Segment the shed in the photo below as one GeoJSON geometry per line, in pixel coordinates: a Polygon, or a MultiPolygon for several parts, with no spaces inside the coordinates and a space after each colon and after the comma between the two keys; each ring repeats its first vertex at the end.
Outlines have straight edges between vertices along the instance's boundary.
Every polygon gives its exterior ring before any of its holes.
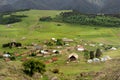
{"type": "Polygon", "coordinates": [[[74,61],[78,60],[78,56],[79,58],[78,54],[74,53],[70,54],[68,57],[68,61],[74,61]]]}
{"type": "Polygon", "coordinates": [[[63,38],[62,41],[67,42],[73,42],[74,40],[73,39],[63,38]]]}
{"type": "Polygon", "coordinates": [[[84,51],[85,50],[83,46],[79,45],[77,45],[77,50],[80,51],[84,51]]]}
{"type": "Polygon", "coordinates": [[[10,54],[3,54],[3,57],[7,58],[10,57],[10,54]]]}

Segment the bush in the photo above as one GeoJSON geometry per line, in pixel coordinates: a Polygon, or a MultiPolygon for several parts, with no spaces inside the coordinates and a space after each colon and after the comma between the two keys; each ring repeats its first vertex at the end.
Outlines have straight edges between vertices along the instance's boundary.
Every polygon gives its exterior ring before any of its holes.
{"type": "Polygon", "coordinates": [[[53,19],[49,16],[47,17],[42,17],[38,20],[41,21],[51,21],[53,19]]]}
{"type": "Polygon", "coordinates": [[[48,45],[46,46],[53,46],[54,44],[54,43],[50,41],[44,44],[48,45]]]}
{"type": "Polygon", "coordinates": [[[61,26],[61,24],[57,24],[57,26],[61,26]]]}
{"type": "Polygon", "coordinates": [[[84,57],[85,59],[89,59],[89,53],[86,49],[84,52],[84,57]]]}
{"type": "Polygon", "coordinates": [[[45,43],[47,46],[52,46],[56,45],[57,46],[61,46],[65,45],[65,42],[62,41],[62,39],[58,39],[55,41],[49,41],[45,43]]]}
{"type": "Polygon", "coordinates": [[[16,57],[14,56],[10,56],[10,60],[16,60],[16,57]]]}
{"type": "Polygon", "coordinates": [[[30,59],[26,61],[22,64],[24,68],[24,72],[28,75],[31,76],[36,72],[43,74],[45,71],[45,64],[39,60],[37,59],[31,58],[33,59],[30,59]]]}
{"type": "Polygon", "coordinates": [[[57,39],[56,44],[58,46],[63,46],[65,43],[61,40],[63,39],[57,39]]]}
{"type": "Polygon", "coordinates": [[[56,74],[59,73],[59,69],[53,69],[53,71],[52,72],[56,74]]]}
{"type": "Polygon", "coordinates": [[[28,56],[36,56],[36,53],[32,53],[28,56]]]}

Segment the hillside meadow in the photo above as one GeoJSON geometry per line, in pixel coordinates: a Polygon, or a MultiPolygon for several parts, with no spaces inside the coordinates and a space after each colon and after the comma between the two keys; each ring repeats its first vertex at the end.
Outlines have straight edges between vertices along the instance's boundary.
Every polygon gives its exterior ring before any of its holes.
{"type": "Polygon", "coordinates": [[[12,24],[11,23],[9,28],[7,25],[0,25],[0,38],[1,43],[0,44],[14,40],[19,41],[25,44],[27,44],[36,41],[36,42],[41,41],[39,42],[46,40],[44,39],[49,39],[53,37],[58,38],[65,38],[63,37],[69,38],[73,38],[89,40],[99,42],[114,44],[118,44],[120,43],[119,39],[120,41],[120,28],[118,27],[113,27],[109,28],[100,26],[91,26],[85,25],[69,24],[65,23],[51,22],[41,22],[40,23],[39,18],[45,16],[50,16],[54,17],[60,13],[65,11],[61,11],[41,10],[29,10],[31,11],[26,11],[13,13],[11,14],[20,15],[25,15],[29,17],[27,17],[22,19],[22,21],[17,23],[12,24]],[[22,36],[28,38],[24,41],[21,41],[22,36]],[[57,26],[57,24],[61,24],[61,26],[57,26]]]}
{"type": "MultiPolygon", "coordinates": [[[[48,21],[50,22],[45,22],[39,21],[40,17],[49,16],[54,17],[60,13],[63,12],[68,12],[68,10],[30,10],[28,11],[13,12],[12,14],[17,15],[24,15],[28,16],[24,18],[23,17],[21,22],[19,22],[7,25],[0,25],[0,53],[5,52],[3,51],[15,52],[21,54],[24,52],[28,51],[28,50],[13,48],[12,49],[8,48],[2,48],[2,44],[7,43],[11,41],[14,41],[21,42],[23,46],[29,45],[32,43],[42,44],[43,46],[43,42],[52,38],[68,38],[73,39],[79,42],[79,40],[84,40],[99,43],[108,44],[106,45],[120,46],[120,26],[118,27],[111,27],[95,26],[88,25],[72,24],[56,22],[48,21]],[[59,23],[62,26],[58,26],[59,23]],[[24,40],[21,38],[25,38],[24,40]]],[[[65,59],[66,61],[67,55],[65,54],[55,56],[59,58],[59,60],[54,63],[48,64],[46,65],[47,69],[46,75],[48,75],[57,76],[61,78],[61,80],[75,80],[72,78],[76,78],[76,76],[82,72],[97,72],[101,71],[105,72],[103,70],[108,68],[108,63],[111,67],[113,63],[108,61],[110,63],[104,62],[106,63],[100,63],[90,64],[86,63],[84,58],[83,56],[83,52],[77,52],[80,57],[79,61],[81,62],[77,63],[74,63],[66,64],[65,59]],[[49,71],[54,69],[56,68],[59,69],[61,73],[62,74],[54,74],[49,71]]],[[[30,80],[48,80],[48,77],[43,77],[43,79],[35,79],[34,77],[32,78],[26,75],[23,75],[21,64],[23,62],[21,62],[18,57],[18,60],[9,62],[2,61],[1,64],[2,65],[6,66],[5,68],[2,69],[2,72],[0,72],[0,75],[3,75],[3,79],[6,80],[19,80],[23,79],[30,80]],[[9,69],[6,65],[10,65],[10,67],[14,66],[16,70],[18,70],[17,74],[15,75],[14,69],[12,68],[9,69]],[[10,71],[8,70],[12,70],[10,75],[10,71]],[[19,77],[18,79],[15,77],[19,77]]],[[[113,59],[120,58],[120,49],[119,49],[115,51],[108,51],[104,52],[103,56],[106,55],[108,55],[112,57],[113,59]]],[[[86,80],[92,80],[93,78],[93,76],[87,76],[87,78],[86,80]]],[[[39,58],[41,60],[48,60],[42,57],[36,57],[39,58]]],[[[84,77],[83,79],[79,79],[81,80],[85,80],[86,79],[84,77]]],[[[50,58],[52,57],[48,57],[48,59],[50,58]]],[[[115,65],[118,63],[114,63],[115,65]]],[[[0,78],[0,80],[2,80],[2,78],[0,78]]]]}

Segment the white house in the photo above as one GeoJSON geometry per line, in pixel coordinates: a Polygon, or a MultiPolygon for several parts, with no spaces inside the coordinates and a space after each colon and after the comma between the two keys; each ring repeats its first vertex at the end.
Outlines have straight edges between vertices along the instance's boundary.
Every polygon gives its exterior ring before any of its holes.
{"type": "Polygon", "coordinates": [[[10,54],[3,54],[3,57],[7,58],[10,57],[10,54]]]}
{"type": "Polygon", "coordinates": [[[79,45],[77,45],[77,51],[84,51],[85,50],[83,46],[79,45]]]}

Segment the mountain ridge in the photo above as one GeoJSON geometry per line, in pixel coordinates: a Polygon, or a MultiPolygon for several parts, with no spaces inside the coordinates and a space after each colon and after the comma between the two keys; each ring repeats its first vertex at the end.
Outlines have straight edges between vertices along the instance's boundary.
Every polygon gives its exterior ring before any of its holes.
{"type": "Polygon", "coordinates": [[[34,0],[36,1],[32,0],[0,0],[0,12],[9,11],[13,11],[23,9],[40,9],[45,10],[43,9],[48,10],[63,10],[67,9],[76,10],[82,13],[105,13],[110,14],[108,13],[113,14],[119,14],[120,12],[120,4],[119,6],[120,0],[113,0],[115,1],[111,0],[48,0],[50,1],[46,0],[34,0]]]}

